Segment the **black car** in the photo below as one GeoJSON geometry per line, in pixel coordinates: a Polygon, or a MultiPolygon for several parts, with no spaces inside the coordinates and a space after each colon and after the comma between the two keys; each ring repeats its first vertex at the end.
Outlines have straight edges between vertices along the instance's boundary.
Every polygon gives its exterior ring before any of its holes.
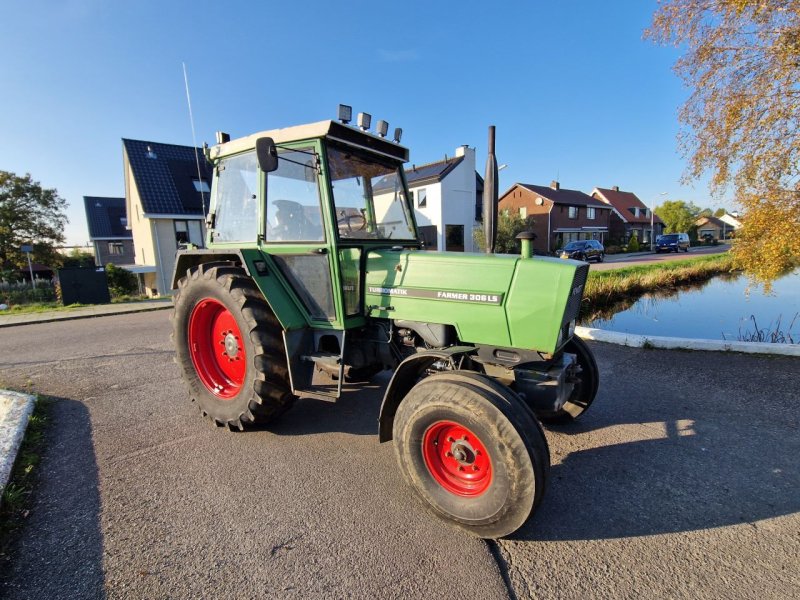
{"type": "Polygon", "coordinates": [[[678,252],[682,250],[689,253],[690,241],[687,233],[672,233],[659,236],[656,241],[655,248],[656,253],[665,252],[678,252]]]}
{"type": "Polygon", "coordinates": [[[560,258],[566,258],[584,261],[596,260],[598,262],[603,262],[605,253],[603,244],[596,240],[581,240],[569,242],[558,254],[560,258]]]}

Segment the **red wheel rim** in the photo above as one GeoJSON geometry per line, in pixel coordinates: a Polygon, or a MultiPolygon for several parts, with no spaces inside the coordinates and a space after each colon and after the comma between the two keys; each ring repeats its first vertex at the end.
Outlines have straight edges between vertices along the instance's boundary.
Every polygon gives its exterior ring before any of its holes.
{"type": "Polygon", "coordinates": [[[469,497],[478,496],[486,492],[492,481],[492,467],[489,455],[480,439],[466,427],[450,421],[440,421],[428,428],[423,437],[423,457],[426,467],[437,482],[448,491],[458,496],[469,497]]]}
{"type": "Polygon", "coordinates": [[[246,370],[246,354],[240,330],[231,312],[219,301],[212,299],[203,299],[194,308],[190,316],[188,328],[189,345],[192,361],[199,378],[206,388],[216,396],[223,399],[230,399],[238,394],[243,384],[246,370]]]}

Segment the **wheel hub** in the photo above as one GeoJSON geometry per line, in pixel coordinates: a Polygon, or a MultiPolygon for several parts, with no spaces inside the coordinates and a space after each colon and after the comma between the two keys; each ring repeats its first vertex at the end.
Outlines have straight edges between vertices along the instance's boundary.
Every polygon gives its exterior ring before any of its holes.
{"type": "Polygon", "coordinates": [[[225,352],[230,359],[235,359],[240,349],[238,343],[238,339],[233,333],[229,331],[225,337],[223,343],[225,348],[225,352]]]}
{"type": "Polygon", "coordinates": [[[474,463],[476,457],[475,452],[471,445],[464,440],[457,440],[451,444],[451,448],[450,451],[455,459],[457,461],[463,465],[470,465],[474,463]]]}
{"type": "Polygon", "coordinates": [[[492,481],[492,463],[486,447],[474,433],[460,424],[450,421],[439,421],[428,428],[423,437],[422,446],[423,459],[430,474],[444,489],[458,496],[467,497],[479,496],[487,491],[492,481]]]}

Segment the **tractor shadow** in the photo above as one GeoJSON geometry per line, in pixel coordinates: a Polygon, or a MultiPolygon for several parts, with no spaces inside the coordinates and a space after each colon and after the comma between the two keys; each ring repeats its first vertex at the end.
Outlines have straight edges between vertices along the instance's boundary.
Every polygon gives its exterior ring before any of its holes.
{"type": "Polygon", "coordinates": [[[283,416],[277,422],[266,427],[273,434],[291,436],[335,432],[349,433],[355,435],[378,435],[378,418],[383,395],[392,373],[387,371],[377,375],[369,383],[344,384],[341,398],[335,401],[301,396],[292,409],[283,416]]]}
{"type": "Polygon", "coordinates": [[[548,541],[565,540],[595,540],[701,530],[747,523],[756,528],[758,521],[800,512],[800,470],[796,458],[800,449],[792,373],[795,359],[762,359],[757,362],[753,357],[656,351],[633,351],[618,349],[613,352],[629,359],[604,369],[614,375],[604,379],[594,407],[579,421],[571,425],[546,428],[553,464],[546,494],[535,516],[511,539],[548,541]],[[650,374],[646,392],[639,399],[631,392],[639,382],[635,376],[650,359],[660,359],[659,372],[650,374]],[[705,365],[702,378],[695,373],[705,365]]]}
{"type": "Polygon", "coordinates": [[[0,556],[0,597],[11,599],[16,598],[104,598],[103,543],[100,521],[100,502],[98,476],[89,412],[84,403],[70,399],[49,397],[44,442],[28,514],[21,527],[10,534],[7,556],[0,556]]]}

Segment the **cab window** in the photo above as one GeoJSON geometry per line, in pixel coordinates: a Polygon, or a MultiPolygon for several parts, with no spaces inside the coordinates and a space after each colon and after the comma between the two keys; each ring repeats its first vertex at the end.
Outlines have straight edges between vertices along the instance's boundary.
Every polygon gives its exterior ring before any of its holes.
{"type": "Polygon", "coordinates": [[[258,174],[257,160],[254,152],[249,152],[221,160],[217,167],[218,173],[215,189],[215,226],[213,237],[215,242],[234,242],[255,241],[258,233],[258,206],[257,202],[258,174]]]}
{"type": "Polygon", "coordinates": [[[267,181],[266,236],[267,242],[315,242],[324,241],[324,233],[318,184],[317,153],[310,147],[279,152],[278,169],[268,174],[267,181]]]}

